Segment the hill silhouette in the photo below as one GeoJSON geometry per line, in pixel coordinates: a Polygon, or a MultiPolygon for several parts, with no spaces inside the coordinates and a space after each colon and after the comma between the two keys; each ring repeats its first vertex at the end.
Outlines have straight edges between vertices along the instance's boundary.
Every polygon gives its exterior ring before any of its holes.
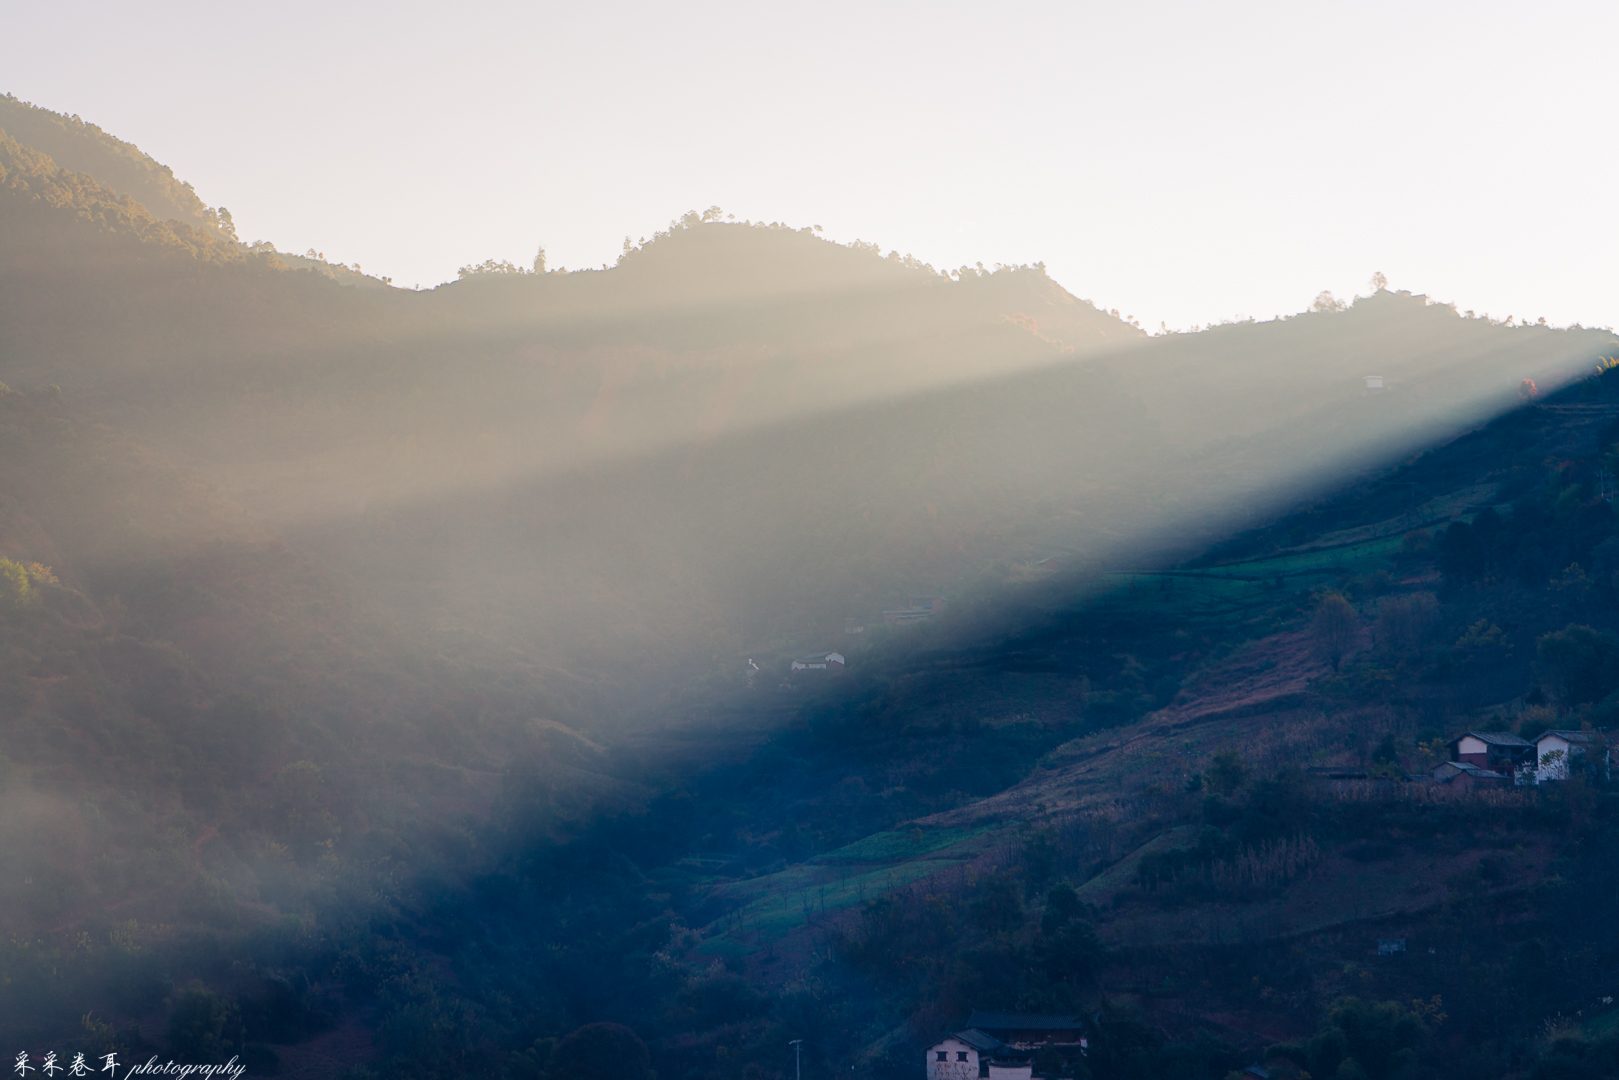
{"type": "Polygon", "coordinates": [[[158,221],[176,220],[194,228],[220,231],[219,212],[204,205],[189,183],[179,181],[168,167],[160,164],[134,146],[77,117],[54,113],[6,94],[0,97],[0,126],[11,138],[48,156],[61,168],[95,178],[100,184],[143,205],[158,221]]]}
{"type": "Polygon", "coordinates": [[[344,287],[264,253],[180,249],[37,199],[12,200],[9,219],[57,229],[9,246],[12,282],[1,317],[16,348],[0,375],[21,385],[55,382],[82,406],[195,470],[319,555],[368,580],[409,619],[495,655],[516,646],[535,670],[600,671],[640,656],[626,696],[639,701],[672,670],[737,670],[748,655],[801,652],[919,591],[964,589],[995,563],[1098,557],[1193,522],[1203,531],[1301,485],[1443,434],[1508,401],[1523,376],[1553,384],[1591,361],[1605,334],[1493,326],[1416,297],[1381,293],[1344,311],[1155,340],[1057,287],[1039,268],[965,269],[949,277],[898,256],[825,242],[810,231],[685,218],[605,271],[473,274],[429,294],[344,287]],[[1394,389],[1373,402],[1362,398],[1362,370],[1375,364],[1394,389]],[[120,262],[120,244],[168,268],[120,262]],[[536,537],[557,548],[536,558],[536,537]]]}

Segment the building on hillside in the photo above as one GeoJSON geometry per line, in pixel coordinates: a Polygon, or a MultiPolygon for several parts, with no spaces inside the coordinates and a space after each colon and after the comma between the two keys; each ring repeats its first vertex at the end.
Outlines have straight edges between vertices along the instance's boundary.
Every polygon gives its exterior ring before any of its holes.
{"type": "Polygon", "coordinates": [[[1030,1014],[989,1012],[974,1010],[969,1017],[968,1026],[992,1036],[1013,1048],[1023,1050],[1033,1049],[1046,1045],[1081,1047],[1085,1045],[1084,1022],[1080,1014],[1030,1014]]]}
{"type": "Polygon", "coordinates": [[[975,1011],[970,1015],[967,1026],[930,1047],[926,1054],[927,1080],[1034,1080],[1032,1060],[1036,1051],[1051,1047],[1069,1061],[1079,1060],[1087,1053],[1088,1041],[1084,1035],[1084,1019],[1077,1014],[1021,1014],[975,1011]]]}
{"type": "Polygon", "coordinates": [[[1369,375],[1364,377],[1365,381],[1365,386],[1367,391],[1380,391],[1385,389],[1384,377],[1380,375],[1369,375]]]}
{"type": "Polygon", "coordinates": [[[811,673],[842,674],[846,668],[846,661],[843,655],[834,650],[793,659],[791,663],[790,673],[807,672],[811,673]]]}
{"type": "Polygon", "coordinates": [[[1469,762],[1457,761],[1449,761],[1440,764],[1432,772],[1433,779],[1442,784],[1452,784],[1462,788],[1468,788],[1476,786],[1505,786],[1513,783],[1513,778],[1502,773],[1480,767],[1469,762]]]}
{"type": "Polygon", "coordinates": [[[968,1029],[953,1034],[930,1047],[927,1053],[927,1067],[926,1080],[978,1080],[989,1075],[990,1055],[1004,1047],[1000,1041],[980,1031],[968,1029]]]}
{"type": "Polygon", "coordinates": [[[892,625],[909,625],[925,620],[942,611],[947,603],[947,598],[940,596],[909,597],[907,607],[883,612],[884,621],[892,625]]]}
{"type": "Polygon", "coordinates": [[[1567,730],[1548,730],[1535,739],[1535,781],[1566,780],[1573,770],[1582,766],[1598,775],[1604,780],[1611,780],[1611,754],[1606,738],[1599,732],[1567,730]]]}
{"type": "Polygon", "coordinates": [[[1453,738],[1448,744],[1450,760],[1457,763],[1465,763],[1509,777],[1515,777],[1519,770],[1533,765],[1535,748],[1533,744],[1509,732],[1491,731],[1467,731],[1453,738]]]}

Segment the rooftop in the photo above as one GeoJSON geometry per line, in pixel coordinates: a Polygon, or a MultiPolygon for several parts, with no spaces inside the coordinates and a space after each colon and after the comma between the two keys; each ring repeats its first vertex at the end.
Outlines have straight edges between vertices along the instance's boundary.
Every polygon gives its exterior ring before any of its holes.
{"type": "Polygon", "coordinates": [[[954,1038],[982,1052],[989,1052],[1004,1046],[1003,1042],[974,1028],[969,1028],[965,1030],[953,1033],[954,1038]]]}
{"type": "Polygon", "coordinates": [[[1056,1014],[1031,1014],[988,1012],[974,1010],[969,1018],[968,1027],[983,1030],[1074,1030],[1083,1026],[1082,1016],[1074,1013],[1056,1014]]]}
{"type": "Polygon", "coordinates": [[[1453,738],[1450,742],[1455,743],[1469,736],[1480,740],[1488,744],[1494,745],[1526,747],[1532,744],[1516,735],[1509,732],[1493,732],[1467,731],[1453,738]]]}
{"type": "Polygon", "coordinates": [[[1504,774],[1465,762],[1443,762],[1434,769],[1434,776],[1441,781],[1452,779],[1457,775],[1466,774],[1476,779],[1506,779],[1504,774]]]}
{"type": "Polygon", "coordinates": [[[1598,741],[1598,733],[1584,731],[1551,729],[1536,736],[1535,743],[1553,736],[1561,738],[1565,741],[1572,743],[1589,744],[1598,741]]]}

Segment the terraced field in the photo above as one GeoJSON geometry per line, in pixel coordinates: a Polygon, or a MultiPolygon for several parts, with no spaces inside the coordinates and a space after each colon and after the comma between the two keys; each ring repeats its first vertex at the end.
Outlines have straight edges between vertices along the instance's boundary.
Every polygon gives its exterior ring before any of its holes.
{"type": "Polygon", "coordinates": [[[738,958],[781,941],[793,933],[824,922],[861,903],[910,884],[966,865],[994,846],[1003,826],[988,824],[975,827],[914,828],[903,832],[882,832],[780,872],[717,887],[710,900],[736,905],[705,929],[709,935],[697,949],[701,955],[738,958]]]}

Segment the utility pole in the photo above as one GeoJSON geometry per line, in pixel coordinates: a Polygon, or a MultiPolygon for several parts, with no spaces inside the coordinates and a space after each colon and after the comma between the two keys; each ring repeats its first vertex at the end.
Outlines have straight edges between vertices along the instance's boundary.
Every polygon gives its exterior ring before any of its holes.
{"type": "Polygon", "coordinates": [[[802,1039],[790,1040],[789,1045],[793,1046],[795,1050],[795,1080],[802,1080],[801,1073],[801,1049],[802,1039]]]}

